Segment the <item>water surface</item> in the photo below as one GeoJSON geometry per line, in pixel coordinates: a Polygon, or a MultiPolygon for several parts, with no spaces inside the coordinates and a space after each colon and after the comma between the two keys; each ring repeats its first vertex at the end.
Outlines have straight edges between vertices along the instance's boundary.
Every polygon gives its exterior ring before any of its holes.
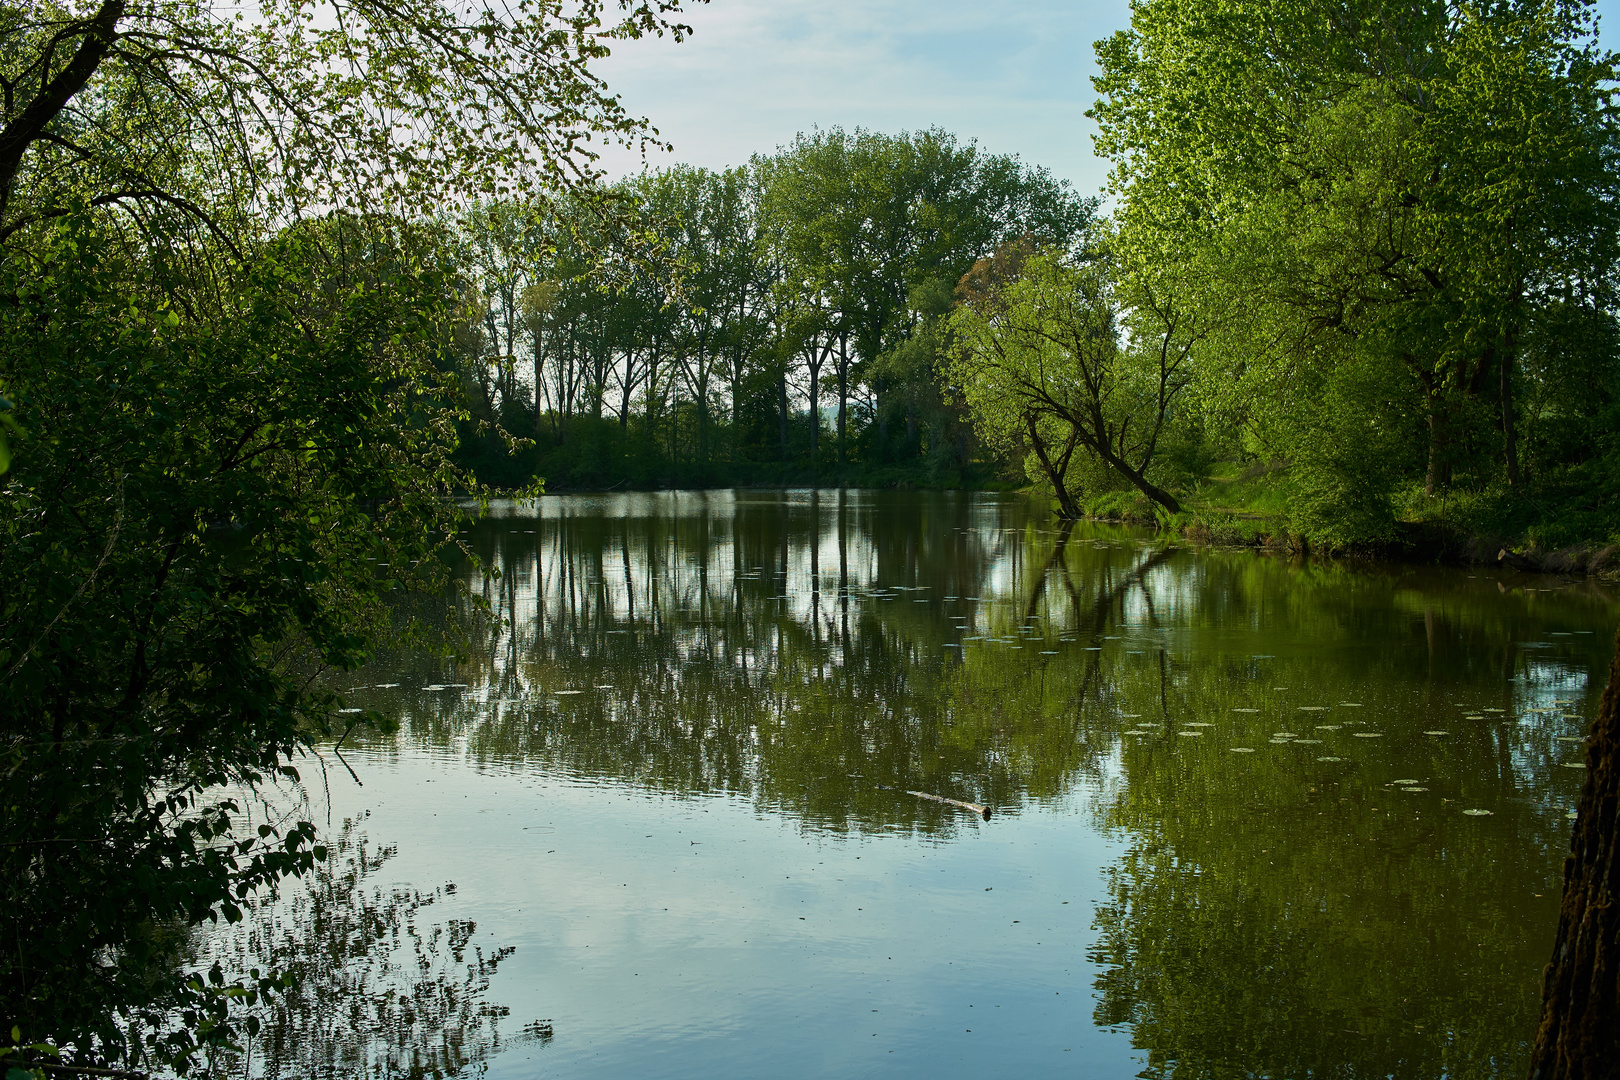
{"type": "Polygon", "coordinates": [[[518,1041],[491,1060],[491,1076],[647,1077],[1035,1075],[1225,1077],[1484,1077],[1522,1073],[1554,926],[1560,868],[1613,627],[1612,599],[1591,585],[1481,571],[1295,563],[1250,552],[1195,549],[1149,533],[1085,524],[1063,529],[1028,499],[982,494],[809,491],[572,496],[500,505],[466,537],[498,579],[464,578],[501,616],[463,666],[407,655],[368,671],[344,696],[402,718],[400,735],[345,754],[365,785],[329,774],[334,818],[370,811],[367,834],[400,849],[388,872],[422,886],[453,882],[442,916],[475,921],[477,942],[517,948],[491,978],[490,997],[511,1009],[510,1027],[549,1018],[550,1039],[518,1041]],[[990,819],[905,793],[917,790],[990,807],[990,819]]]}

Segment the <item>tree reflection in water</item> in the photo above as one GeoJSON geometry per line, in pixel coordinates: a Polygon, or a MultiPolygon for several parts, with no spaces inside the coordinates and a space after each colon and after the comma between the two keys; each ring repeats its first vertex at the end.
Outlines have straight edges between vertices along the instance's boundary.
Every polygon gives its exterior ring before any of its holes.
{"type": "Polygon", "coordinates": [[[422,657],[400,657],[377,677],[401,688],[368,692],[407,721],[404,739],[465,749],[475,759],[687,793],[730,793],[824,831],[906,830],[947,839],[967,820],[960,811],[904,795],[907,788],[989,805],[999,818],[1087,791],[1094,827],[1128,840],[1129,852],[1107,871],[1111,900],[1097,913],[1098,1025],[1129,1025],[1153,1076],[1495,1076],[1521,1068],[1552,925],[1558,868],[1578,774],[1560,767],[1593,710],[1612,605],[1601,589],[1569,586],[1554,595],[1458,571],[1292,564],[1250,552],[1189,551],[1148,535],[1088,524],[1055,526],[1023,499],[962,494],[812,492],[554,497],[533,506],[501,505],[467,539],[498,578],[466,577],[502,617],[481,630],[481,653],[451,672],[422,657]]]}
{"type": "Polygon", "coordinates": [[[551,1025],[539,1020],[502,1034],[501,1023],[510,1010],[487,999],[491,976],[513,950],[508,947],[488,951],[473,942],[475,922],[451,917],[433,923],[434,906],[457,889],[452,883],[430,891],[387,882],[380,874],[397,853],[397,846],[371,844],[361,821],[346,820],[333,840],[329,856],[306,881],[291,883],[283,897],[251,904],[241,925],[197,934],[195,962],[200,971],[216,963],[232,972],[272,972],[291,981],[284,987],[254,998],[237,1021],[242,1034],[235,1048],[215,1050],[206,1075],[264,1080],[370,1077],[379,1080],[421,1080],[479,1075],[490,1056],[519,1041],[549,1042],[551,1025]]]}

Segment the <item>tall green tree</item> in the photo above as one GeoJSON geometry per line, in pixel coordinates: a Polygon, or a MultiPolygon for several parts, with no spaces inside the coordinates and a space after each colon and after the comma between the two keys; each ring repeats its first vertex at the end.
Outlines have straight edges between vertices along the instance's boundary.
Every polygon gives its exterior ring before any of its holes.
{"type": "Polygon", "coordinates": [[[31,1041],[74,1046],[76,1063],[184,1065],[198,1040],[229,1037],[229,1027],[200,1022],[177,1030],[163,1007],[204,996],[166,967],[187,924],[238,917],[244,900],[321,856],[308,823],[242,832],[240,799],[224,792],[298,777],[294,761],[317,739],[340,729],[339,701],[309,678],[323,667],[355,667],[388,626],[386,602],[397,590],[442,588],[440,552],[460,516],[443,495],[468,483],[450,464],[456,389],[436,362],[451,301],[442,276],[394,247],[353,264],[332,266],[307,234],[281,238],[246,271],[221,323],[194,323],[172,307],[130,296],[123,266],[92,217],[59,218],[31,275],[11,267],[5,283],[19,299],[0,324],[6,373],[30,416],[26,439],[2,488],[5,554],[0,563],[5,693],[0,698],[5,768],[3,918],[13,945],[0,960],[0,1012],[31,1041]],[[125,1038],[140,1026],[150,1033],[143,1044],[125,1038]]]}
{"type": "MultiPolygon", "coordinates": [[[[757,162],[762,174],[765,227],[782,260],[781,279],[824,312],[822,353],[832,362],[838,402],[836,426],[840,460],[848,456],[849,403],[867,366],[911,333],[917,322],[907,302],[913,290],[932,281],[953,282],[998,244],[1026,232],[1058,247],[1083,243],[1096,203],[1079,198],[1045,172],[1011,158],[989,155],[939,129],[894,135],[835,128],[803,135],[775,155],[757,162]]],[[[880,399],[885,387],[872,387],[880,399]]]]}
{"type": "Polygon", "coordinates": [[[233,1038],[233,1003],[280,989],[273,977],[233,986],[227,972],[184,976],[177,946],[192,924],[238,917],[245,901],[323,857],[311,822],[245,828],[241,791],[295,779],[297,762],[324,738],[376,717],[341,712],[321,673],[355,666],[397,631],[391,607],[399,592],[443,587],[443,556],[461,518],[448,495],[480,489],[451,459],[464,413],[461,354],[511,348],[511,330],[469,316],[468,274],[441,228],[417,215],[531,186],[552,195],[594,175],[589,137],[648,138],[590,70],[618,38],[683,31],[663,3],[519,7],[502,14],[425,1],[402,4],[269,2],[251,24],[188,1],[0,4],[0,392],[14,439],[0,486],[0,762],[8,789],[0,813],[0,1040],[21,1039],[5,1060],[26,1072],[190,1068],[201,1047],[233,1038]]]}
{"type": "Polygon", "coordinates": [[[1026,445],[1038,466],[1033,475],[1050,485],[1066,518],[1081,514],[1068,470],[1078,454],[1092,456],[1171,514],[1181,511],[1177,498],[1150,478],[1163,433],[1190,378],[1185,346],[1167,302],[1154,309],[1144,299],[1138,322],[1150,314],[1166,320],[1167,328],[1158,341],[1140,336],[1125,341],[1123,296],[1108,259],[1072,263],[1056,252],[1030,255],[1000,284],[959,307],[951,320],[956,339],[951,374],[984,434],[1003,445],[1026,445]]]}
{"type": "MultiPolygon", "coordinates": [[[[1386,509],[1367,518],[1373,532],[1387,527],[1393,485],[1415,476],[1429,495],[1441,495],[1462,469],[1472,485],[1521,482],[1519,447],[1527,380],[1579,376],[1523,368],[1524,343],[1551,328],[1542,315],[1566,305],[1606,312],[1614,264],[1615,123],[1609,104],[1609,58],[1595,47],[1589,6],[1560,0],[1497,4],[1450,3],[1392,13],[1378,3],[1261,4],[1149,3],[1134,5],[1132,27],[1099,44],[1099,150],[1114,160],[1123,247],[1133,262],[1184,269],[1189,298],[1203,297],[1235,317],[1201,349],[1205,392],[1282,458],[1321,447],[1322,421],[1310,419],[1327,386],[1344,385],[1340,403],[1376,427],[1419,418],[1426,438],[1421,459],[1409,459],[1404,437],[1379,438],[1378,450],[1398,457],[1352,475],[1324,464],[1305,485],[1324,496],[1335,485],[1360,486],[1386,509]]],[[[1607,377],[1588,392],[1607,395],[1607,377]]]]}

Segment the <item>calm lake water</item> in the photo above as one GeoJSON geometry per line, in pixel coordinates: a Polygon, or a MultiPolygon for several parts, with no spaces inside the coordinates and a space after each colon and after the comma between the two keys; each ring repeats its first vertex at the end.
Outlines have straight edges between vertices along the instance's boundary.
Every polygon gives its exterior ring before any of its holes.
{"type": "Polygon", "coordinates": [[[1522,1075],[1555,924],[1561,865],[1615,622],[1612,599],[1592,585],[1486,571],[1307,564],[1246,552],[1197,549],[1149,533],[1080,523],[1067,532],[1027,498],[984,494],[804,491],[563,496],[499,505],[467,537],[499,579],[466,578],[504,617],[464,667],[409,656],[366,672],[347,702],[399,715],[400,735],[344,752],[365,786],[329,771],[332,820],[360,817],[372,842],[399,846],[387,875],[425,888],[454,883],[432,915],[476,922],[475,945],[516,947],[491,978],[487,999],[510,1008],[507,1030],[548,1018],[551,1037],[516,1041],[489,1060],[492,1077],[1128,1076],[1225,1077],[1485,1077],[1522,1075]],[[987,805],[991,818],[906,794],[912,790],[987,805]]]}

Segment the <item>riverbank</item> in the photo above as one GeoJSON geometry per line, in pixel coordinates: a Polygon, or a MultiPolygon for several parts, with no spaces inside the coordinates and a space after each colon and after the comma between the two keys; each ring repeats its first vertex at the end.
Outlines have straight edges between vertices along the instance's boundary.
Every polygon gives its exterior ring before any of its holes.
{"type": "MultiPolygon", "coordinates": [[[[1596,492],[1607,486],[1575,475],[1516,491],[1449,492],[1431,499],[1418,488],[1399,492],[1392,501],[1390,518],[1376,540],[1340,544],[1301,525],[1294,511],[1299,495],[1286,462],[1221,462],[1207,476],[1176,491],[1183,510],[1172,515],[1133,489],[1103,491],[1079,501],[1087,519],[1165,529],[1200,544],[1433,565],[1497,566],[1518,571],[1620,577],[1620,528],[1596,492]]],[[[609,484],[585,474],[546,479],[547,494],[583,494],[616,491],[832,488],[875,490],[1035,491],[984,464],[942,473],[918,464],[881,466],[856,463],[818,468],[752,462],[717,463],[689,474],[623,476],[609,484]]],[[[523,477],[490,477],[515,482],[523,477]]]]}
{"type": "Polygon", "coordinates": [[[1290,510],[1293,492],[1286,463],[1225,464],[1184,496],[1182,513],[1169,514],[1136,491],[1111,491],[1081,502],[1087,516],[1095,520],[1159,527],[1203,544],[1441,565],[1494,566],[1525,572],[1620,577],[1620,544],[1610,510],[1576,477],[1519,491],[1453,492],[1431,498],[1418,489],[1398,493],[1384,536],[1372,541],[1340,546],[1320,541],[1298,526],[1290,510]]]}

